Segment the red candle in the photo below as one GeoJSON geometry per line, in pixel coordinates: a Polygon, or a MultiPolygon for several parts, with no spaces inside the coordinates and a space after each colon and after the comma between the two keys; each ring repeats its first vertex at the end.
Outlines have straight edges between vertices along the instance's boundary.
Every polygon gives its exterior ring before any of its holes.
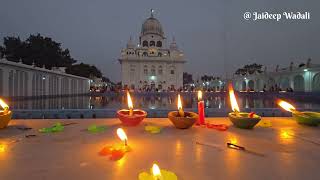
{"type": "Polygon", "coordinates": [[[200,125],[205,125],[205,117],[204,106],[204,102],[202,98],[202,91],[198,91],[198,112],[199,118],[197,124],[200,125]]]}

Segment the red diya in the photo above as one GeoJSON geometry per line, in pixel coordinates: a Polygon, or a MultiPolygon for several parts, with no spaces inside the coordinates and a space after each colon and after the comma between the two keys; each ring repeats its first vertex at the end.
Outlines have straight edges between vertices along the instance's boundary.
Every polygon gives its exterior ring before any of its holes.
{"type": "Polygon", "coordinates": [[[122,109],[118,111],[117,110],[117,115],[120,120],[121,121],[123,125],[128,126],[135,126],[139,125],[142,120],[147,116],[147,112],[139,109],[133,109],[133,105],[130,94],[131,93],[127,92],[127,98],[128,108],[130,109],[122,109]]]}
{"type": "Polygon", "coordinates": [[[118,128],[117,130],[117,134],[120,139],[125,143],[120,145],[107,146],[103,147],[103,148],[99,153],[99,155],[104,156],[110,156],[110,158],[108,159],[115,161],[120,160],[125,154],[127,152],[131,151],[131,149],[128,145],[128,139],[126,135],[126,134],[122,128],[118,128]]]}

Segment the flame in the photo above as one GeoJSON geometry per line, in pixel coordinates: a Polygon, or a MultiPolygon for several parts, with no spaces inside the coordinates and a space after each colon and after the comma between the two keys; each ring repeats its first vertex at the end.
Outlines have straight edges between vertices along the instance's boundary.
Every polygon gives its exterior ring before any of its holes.
{"type": "Polygon", "coordinates": [[[9,107],[1,98],[0,100],[0,106],[4,109],[9,109],[9,107]]]}
{"type": "Polygon", "coordinates": [[[178,106],[177,104],[178,108],[178,109],[182,109],[182,104],[180,94],[178,94],[178,106]]]}
{"type": "Polygon", "coordinates": [[[153,164],[152,170],[154,178],[155,177],[161,177],[161,172],[159,166],[157,164],[153,164]]]}
{"type": "Polygon", "coordinates": [[[118,128],[117,130],[117,134],[119,138],[123,141],[127,141],[128,138],[127,138],[126,134],[122,128],[118,128]]]}
{"type": "Polygon", "coordinates": [[[133,109],[133,105],[130,94],[131,93],[127,92],[127,99],[128,107],[129,109],[133,109]]]}
{"type": "Polygon", "coordinates": [[[235,96],[232,84],[230,84],[229,87],[229,92],[230,100],[233,112],[234,111],[240,112],[240,110],[235,96]]]}
{"type": "Polygon", "coordinates": [[[291,112],[296,110],[294,106],[287,102],[282,100],[279,100],[278,103],[279,107],[280,106],[285,110],[291,112]]]}
{"type": "Polygon", "coordinates": [[[6,151],[6,145],[4,144],[0,144],[0,153],[2,153],[6,151]]]}
{"type": "Polygon", "coordinates": [[[202,91],[200,89],[198,92],[198,100],[202,100],[202,91]]]}

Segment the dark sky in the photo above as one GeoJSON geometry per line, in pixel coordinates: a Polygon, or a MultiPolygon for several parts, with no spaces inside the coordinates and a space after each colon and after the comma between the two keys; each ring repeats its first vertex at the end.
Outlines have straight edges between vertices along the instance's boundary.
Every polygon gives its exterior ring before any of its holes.
{"type": "Polygon", "coordinates": [[[0,0],[0,37],[15,35],[24,38],[33,33],[40,33],[62,43],[64,48],[69,48],[73,57],[81,61],[98,66],[106,76],[116,81],[120,80],[120,66],[117,60],[121,48],[125,47],[127,41],[131,34],[137,41],[142,22],[150,16],[150,8],[156,9],[155,16],[161,21],[169,43],[174,35],[179,46],[185,53],[187,58],[186,71],[193,73],[195,77],[203,73],[219,75],[224,75],[225,71],[232,72],[240,66],[250,63],[261,63],[273,69],[278,64],[282,66],[288,66],[291,61],[298,63],[304,61],[310,56],[314,63],[320,63],[320,1],[314,0],[196,0],[69,0],[0,0]],[[247,11],[266,11],[276,13],[282,13],[286,11],[310,11],[312,20],[298,21],[289,20],[273,21],[245,21],[242,14],[247,11]]]}

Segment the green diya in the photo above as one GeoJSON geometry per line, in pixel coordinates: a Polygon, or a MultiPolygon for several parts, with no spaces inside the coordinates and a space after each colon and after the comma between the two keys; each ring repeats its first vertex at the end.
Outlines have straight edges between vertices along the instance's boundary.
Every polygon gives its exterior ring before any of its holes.
{"type": "Polygon", "coordinates": [[[250,129],[254,128],[255,125],[258,124],[261,119],[261,117],[253,113],[237,112],[232,112],[228,114],[230,121],[237,127],[243,129],[250,129]]]}
{"type": "Polygon", "coordinates": [[[307,111],[303,112],[297,111],[294,106],[287,102],[282,100],[279,100],[278,103],[279,106],[283,108],[283,109],[287,111],[292,112],[292,117],[300,124],[301,124],[309,126],[318,126],[320,123],[320,113],[316,112],[307,111]]]}
{"type": "Polygon", "coordinates": [[[229,113],[228,115],[230,120],[234,125],[235,126],[242,129],[252,129],[261,119],[261,117],[252,112],[251,113],[241,112],[236,99],[232,85],[230,83],[229,88],[229,92],[230,100],[233,112],[229,113]]]}

